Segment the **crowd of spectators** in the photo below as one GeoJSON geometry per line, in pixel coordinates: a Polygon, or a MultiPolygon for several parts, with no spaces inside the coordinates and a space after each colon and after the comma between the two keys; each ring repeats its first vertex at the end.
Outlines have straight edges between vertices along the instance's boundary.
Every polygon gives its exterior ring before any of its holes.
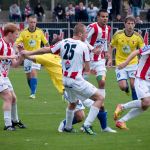
{"type": "MultiPolygon", "coordinates": [[[[109,15],[109,20],[112,21],[118,22],[122,22],[126,15],[132,14],[136,19],[138,23],[142,23],[143,22],[140,17],[140,12],[142,7],[143,10],[143,0],[99,0],[100,2],[100,6],[95,6],[95,4],[94,3],[89,1],[89,5],[87,7],[83,2],[79,2],[76,6],[74,3],[70,3],[66,6],[62,6],[64,5],[60,3],[57,3],[53,11],[53,21],[60,22],[67,21],[72,22],[76,22],[80,21],[85,22],[92,22],[96,21],[96,16],[99,9],[105,9],[108,11],[109,15]]],[[[39,0],[37,4],[33,9],[30,5],[30,1],[26,0],[26,3],[24,7],[23,11],[20,11],[20,7],[16,3],[11,5],[9,9],[9,15],[10,21],[18,22],[19,21],[26,21],[27,16],[32,15],[30,14],[35,14],[39,22],[45,21],[45,14],[44,9],[41,2],[39,0]]],[[[147,13],[147,19],[149,22],[150,18],[150,9],[147,13]]]]}

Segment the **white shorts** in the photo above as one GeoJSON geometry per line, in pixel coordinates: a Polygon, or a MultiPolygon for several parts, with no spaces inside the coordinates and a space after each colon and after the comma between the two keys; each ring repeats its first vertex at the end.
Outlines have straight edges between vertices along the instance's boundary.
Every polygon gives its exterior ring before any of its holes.
{"type": "Polygon", "coordinates": [[[123,80],[127,80],[129,78],[135,78],[135,73],[137,69],[137,65],[132,65],[128,66],[124,68],[119,70],[117,67],[115,71],[116,73],[117,82],[118,81],[123,80]]]}
{"type": "Polygon", "coordinates": [[[1,92],[7,89],[10,91],[13,91],[13,87],[8,77],[0,77],[0,92],[1,92]]]}
{"type": "Polygon", "coordinates": [[[91,61],[90,64],[90,69],[96,71],[96,76],[103,75],[101,76],[106,76],[106,69],[105,62],[107,61],[103,60],[101,61],[91,61]]]}
{"type": "Polygon", "coordinates": [[[41,66],[41,64],[38,64],[31,61],[32,60],[25,59],[24,62],[24,69],[25,73],[29,73],[33,70],[31,69],[35,69],[40,70],[41,66]]]}
{"type": "Polygon", "coordinates": [[[150,97],[150,81],[143,80],[139,78],[135,78],[134,84],[138,99],[141,99],[146,97],[150,97]]]}
{"type": "Polygon", "coordinates": [[[76,106],[75,111],[75,112],[81,110],[85,109],[84,105],[83,105],[82,101],[79,100],[76,106]]]}
{"type": "Polygon", "coordinates": [[[73,103],[77,101],[78,100],[84,101],[85,100],[92,96],[94,94],[95,94],[98,89],[93,85],[87,81],[82,78],[84,77],[80,76],[80,78],[78,75],[76,79],[69,78],[67,77],[63,77],[63,81],[65,89],[68,95],[68,101],[71,103],[73,103]]]}

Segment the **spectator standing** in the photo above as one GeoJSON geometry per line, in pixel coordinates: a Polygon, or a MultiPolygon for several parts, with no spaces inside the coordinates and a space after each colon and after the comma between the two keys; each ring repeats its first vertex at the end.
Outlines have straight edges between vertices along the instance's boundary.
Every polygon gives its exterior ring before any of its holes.
{"type": "Polygon", "coordinates": [[[56,17],[56,20],[59,21],[63,21],[64,17],[65,11],[63,7],[59,2],[56,7],[54,9],[54,13],[56,17]]]}
{"type": "Polygon", "coordinates": [[[80,4],[75,8],[75,20],[77,21],[81,21],[86,22],[88,20],[88,16],[86,7],[84,6],[83,2],[78,3],[80,4]]]}
{"type": "Polygon", "coordinates": [[[68,3],[70,4],[65,8],[66,19],[71,22],[74,21],[75,17],[75,9],[72,3],[68,3]]]}
{"type": "Polygon", "coordinates": [[[97,12],[100,10],[95,6],[94,5],[92,2],[89,7],[87,9],[88,17],[88,21],[91,22],[95,22],[96,16],[97,16],[97,12]]]}
{"type": "Polygon", "coordinates": [[[129,4],[131,8],[132,14],[135,18],[136,17],[140,16],[140,11],[142,4],[142,0],[129,0],[129,4]]]}
{"type": "Polygon", "coordinates": [[[11,5],[9,9],[10,17],[10,21],[14,21],[17,22],[21,21],[21,14],[20,7],[15,3],[11,5]]]}
{"type": "Polygon", "coordinates": [[[42,21],[45,16],[44,10],[43,7],[42,7],[40,2],[38,2],[38,3],[34,10],[34,14],[36,15],[39,22],[43,22],[42,21]]]}

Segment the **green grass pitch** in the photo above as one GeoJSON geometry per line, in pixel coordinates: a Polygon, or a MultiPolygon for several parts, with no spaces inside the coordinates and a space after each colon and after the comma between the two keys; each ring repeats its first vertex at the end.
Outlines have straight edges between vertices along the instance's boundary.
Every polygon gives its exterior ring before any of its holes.
{"type": "MultiPolygon", "coordinates": [[[[29,99],[29,89],[26,80],[25,75],[22,68],[11,70],[10,75],[9,75],[17,95],[18,99],[18,106],[19,116],[22,121],[27,125],[27,129],[19,129],[14,132],[3,131],[4,124],[3,119],[3,113],[1,108],[0,119],[0,150],[150,150],[150,121],[149,117],[150,115],[150,111],[146,112],[140,116],[128,122],[127,126],[131,129],[127,131],[123,131],[115,128],[115,125],[113,119],[113,113],[117,103],[123,103],[128,101],[132,98],[127,96],[126,97],[125,93],[120,91],[116,82],[114,69],[108,70],[106,87],[107,97],[106,95],[105,105],[108,111],[108,125],[115,129],[119,132],[115,134],[109,133],[103,133],[100,131],[99,122],[96,120],[93,125],[95,130],[98,134],[95,136],[91,136],[80,132],[75,134],[63,133],[58,133],[57,128],[60,122],[65,116],[65,109],[67,104],[61,100],[61,97],[56,90],[52,84],[46,71],[43,69],[39,71],[38,78],[39,79],[37,92],[36,99],[34,100],[29,99]]],[[[91,76],[90,79],[91,82],[96,85],[95,77],[91,76]]],[[[74,126],[74,128],[79,129],[82,124],[81,123],[74,126]]],[[[0,105],[2,108],[2,99],[0,105]]]]}

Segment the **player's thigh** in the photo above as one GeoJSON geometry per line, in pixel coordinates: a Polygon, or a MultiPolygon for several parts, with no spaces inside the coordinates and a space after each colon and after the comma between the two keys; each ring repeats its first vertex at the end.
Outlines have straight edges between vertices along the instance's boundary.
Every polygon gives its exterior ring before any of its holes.
{"type": "Polygon", "coordinates": [[[139,78],[136,78],[134,84],[138,99],[142,99],[148,97],[150,97],[150,82],[143,80],[139,78]]]}

